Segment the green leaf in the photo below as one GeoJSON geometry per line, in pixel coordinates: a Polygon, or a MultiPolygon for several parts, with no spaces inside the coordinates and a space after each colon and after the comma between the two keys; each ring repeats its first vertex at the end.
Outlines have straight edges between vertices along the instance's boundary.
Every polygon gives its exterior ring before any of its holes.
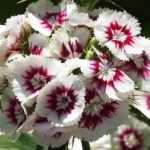
{"type": "Polygon", "coordinates": [[[26,134],[22,134],[18,140],[14,141],[12,139],[6,135],[1,135],[0,138],[0,150],[35,150],[36,146],[36,143],[33,141],[31,136],[26,134]]]}

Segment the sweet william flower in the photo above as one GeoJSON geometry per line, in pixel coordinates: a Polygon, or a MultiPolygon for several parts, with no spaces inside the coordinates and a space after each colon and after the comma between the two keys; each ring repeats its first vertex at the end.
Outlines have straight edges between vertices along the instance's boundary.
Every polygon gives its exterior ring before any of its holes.
{"type": "Polygon", "coordinates": [[[29,55],[31,56],[27,56],[24,58],[15,62],[15,64],[13,68],[13,72],[14,76],[12,83],[13,90],[15,94],[22,102],[23,103],[30,104],[30,102],[32,103],[32,99],[31,102],[30,99],[31,99],[38,95],[39,91],[50,81],[55,77],[60,75],[63,68],[63,66],[59,61],[51,59],[40,57],[42,56],[29,55]]]}
{"type": "Polygon", "coordinates": [[[94,31],[95,36],[97,40],[98,40],[100,45],[105,46],[111,51],[114,56],[122,60],[128,60],[131,54],[141,54],[143,50],[142,48],[141,39],[138,37],[137,37],[140,33],[141,28],[140,27],[138,21],[133,17],[127,13],[125,12],[119,12],[107,9],[103,11],[102,11],[99,16],[95,24],[94,31]]]}
{"type": "Polygon", "coordinates": [[[35,31],[37,31],[42,34],[46,36],[49,36],[56,26],[60,26],[64,24],[67,18],[67,12],[65,8],[61,8],[61,6],[54,6],[51,2],[44,0],[39,0],[35,3],[30,4],[27,8],[26,14],[27,16],[27,20],[28,22],[35,31]]]}
{"type": "Polygon", "coordinates": [[[101,102],[101,99],[97,99],[100,101],[94,101],[92,102],[88,105],[86,105],[85,109],[82,115],[81,119],[79,123],[79,127],[75,133],[76,136],[87,141],[94,141],[101,137],[103,135],[109,133],[109,132],[114,130],[119,125],[128,120],[126,116],[128,112],[128,107],[127,102],[112,100],[110,99],[106,101],[108,102],[101,102]]]}
{"type": "Polygon", "coordinates": [[[58,29],[52,36],[51,40],[49,44],[48,49],[49,50],[52,57],[55,57],[60,58],[64,60],[74,58],[80,57],[83,53],[83,51],[87,43],[90,36],[90,32],[88,28],[84,27],[75,27],[77,28],[73,28],[69,31],[62,29],[58,29]]]}
{"type": "Polygon", "coordinates": [[[112,62],[108,59],[108,57],[102,54],[102,55],[99,60],[83,60],[81,63],[81,72],[83,72],[83,75],[89,78],[92,78],[93,82],[97,88],[97,90],[101,93],[105,92],[107,96],[113,99],[119,99],[124,97],[124,98],[128,97],[131,91],[134,90],[134,83],[122,70],[118,68],[113,66],[112,62]]]}
{"type": "Polygon", "coordinates": [[[72,75],[70,76],[61,78],[57,78],[48,83],[40,92],[40,93],[37,99],[36,113],[40,116],[47,118],[48,120],[49,121],[56,126],[60,127],[71,126],[75,124],[77,124],[80,119],[81,116],[84,109],[85,103],[84,97],[85,93],[85,90],[81,80],[79,79],[78,78],[78,77],[72,75]]]}
{"type": "Polygon", "coordinates": [[[127,120],[127,118],[126,116],[128,112],[128,105],[126,101],[124,102],[120,102],[115,100],[109,99],[105,99],[105,100],[101,97],[99,95],[96,91],[94,86],[93,85],[91,80],[88,80],[87,82],[86,78],[83,78],[84,84],[86,88],[85,93],[85,99],[86,103],[85,104],[85,108],[82,114],[82,116],[78,124],[78,128],[76,132],[75,130],[75,136],[76,136],[81,139],[83,139],[87,141],[92,141],[97,140],[97,139],[111,130],[115,130],[113,129],[117,127],[116,126],[127,120]]]}

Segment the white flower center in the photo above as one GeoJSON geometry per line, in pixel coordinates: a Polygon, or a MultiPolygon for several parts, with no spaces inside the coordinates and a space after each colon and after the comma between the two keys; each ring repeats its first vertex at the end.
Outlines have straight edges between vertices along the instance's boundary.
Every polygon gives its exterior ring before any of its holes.
{"type": "Polygon", "coordinates": [[[124,41],[126,39],[126,35],[122,32],[120,31],[122,30],[117,30],[113,31],[113,40],[122,41],[124,41]]]}
{"type": "Polygon", "coordinates": [[[129,134],[131,135],[126,135],[125,134],[124,139],[126,146],[127,146],[131,148],[139,144],[139,142],[137,138],[136,138],[134,134],[129,134]]]}
{"type": "Polygon", "coordinates": [[[108,81],[112,80],[115,74],[115,72],[113,68],[110,68],[107,64],[106,66],[104,65],[102,66],[101,66],[99,74],[99,78],[105,80],[103,81],[108,81]]]}
{"type": "Polygon", "coordinates": [[[34,89],[40,89],[38,88],[42,87],[47,83],[44,76],[43,76],[38,73],[36,74],[35,74],[33,78],[31,80],[32,86],[33,84],[34,89]]]}

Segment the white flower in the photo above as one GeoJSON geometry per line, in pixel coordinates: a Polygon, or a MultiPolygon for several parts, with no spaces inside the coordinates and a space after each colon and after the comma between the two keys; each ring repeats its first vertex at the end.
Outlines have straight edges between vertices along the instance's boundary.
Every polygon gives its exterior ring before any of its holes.
{"type": "Polygon", "coordinates": [[[47,37],[37,33],[34,33],[30,35],[28,40],[29,44],[29,49],[30,53],[34,55],[49,56],[49,51],[46,47],[48,46],[49,40],[47,37]]]}
{"type": "MultiPolygon", "coordinates": [[[[79,123],[79,127],[75,133],[76,136],[80,138],[82,138],[87,141],[92,141],[96,140],[102,136],[103,135],[108,133],[112,131],[119,125],[128,120],[127,116],[128,112],[128,107],[127,102],[123,101],[118,101],[109,99],[107,102],[103,102],[101,98],[100,100],[100,97],[95,98],[95,95],[93,99],[93,97],[91,97],[91,100],[87,103],[84,111],[82,115],[81,119],[79,123]]],[[[90,97],[91,95],[91,94],[89,95],[90,97]]]]}
{"type": "Polygon", "coordinates": [[[94,33],[97,39],[102,46],[105,46],[109,48],[109,49],[112,53],[116,57],[122,60],[128,60],[130,55],[135,54],[141,54],[143,50],[142,48],[141,39],[136,36],[139,35],[141,29],[137,20],[133,17],[125,12],[118,12],[111,10],[104,10],[99,16],[95,24],[94,31],[94,33]]]}
{"type": "Polygon", "coordinates": [[[59,6],[55,6],[50,2],[49,2],[46,0],[39,0],[35,3],[33,3],[28,6],[27,11],[27,20],[28,22],[34,30],[35,30],[46,36],[49,36],[56,26],[57,26],[63,25],[67,18],[67,14],[66,9],[61,9],[61,7],[59,6]]]}
{"type": "Polygon", "coordinates": [[[90,36],[90,32],[88,28],[84,27],[78,27],[71,30],[70,33],[65,30],[61,29],[59,29],[52,35],[52,39],[51,40],[48,48],[52,57],[58,57],[64,59],[69,59],[77,57],[80,57],[82,55],[84,48],[86,45],[90,36]]]}
{"type": "Polygon", "coordinates": [[[76,124],[77,124],[80,119],[81,116],[84,109],[85,100],[84,99],[85,90],[83,85],[81,81],[75,76],[67,76],[69,77],[57,78],[48,83],[41,91],[37,99],[37,102],[36,111],[39,116],[45,117],[56,126],[62,126],[60,127],[70,126],[76,124]]]}
{"type": "Polygon", "coordinates": [[[62,69],[63,71],[63,66],[59,61],[41,57],[42,56],[38,56],[30,55],[20,60],[16,61],[14,67],[13,65],[13,70],[14,78],[12,82],[13,90],[16,96],[24,103],[30,103],[30,99],[31,99],[38,95],[39,91],[42,88],[50,81],[55,77],[61,75],[62,69]]]}
{"type": "Polygon", "coordinates": [[[83,60],[81,64],[81,72],[83,72],[83,76],[84,75],[89,78],[92,78],[93,82],[97,88],[97,90],[101,93],[106,93],[107,96],[113,99],[117,99],[119,100],[123,98],[124,99],[128,97],[130,93],[134,88],[134,83],[123,71],[118,68],[113,67],[112,63],[106,58],[101,58],[101,60],[83,60]]]}

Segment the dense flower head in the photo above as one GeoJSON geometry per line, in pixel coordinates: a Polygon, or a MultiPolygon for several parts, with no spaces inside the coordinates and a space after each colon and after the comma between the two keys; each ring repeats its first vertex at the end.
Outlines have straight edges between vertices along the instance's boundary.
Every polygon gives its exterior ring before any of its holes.
{"type": "MultiPolygon", "coordinates": [[[[0,131],[11,134],[15,133],[19,135],[23,132],[32,134],[38,144],[54,147],[59,147],[67,143],[71,139],[85,140],[89,142],[97,140],[102,136],[109,141],[110,135],[115,131],[115,139],[117,139],[117,150],[140,150],[144,142],[141,132],[133,127],[127,127],[116,132],[117,127],[129,121],[128,115],[130,112],[130,105],[140,111],[145,117],[150,118],[150,39],[141,36],[141,28],[137,19],[125,11],[120,11],[104,8],[100,8],[89,10],[76,4],[74,1],[65,1],[55,4],[47,0],[40,0],[30,4],[27,8],[24,14],[19,15],[8,18],[5,24],[0,26],[0,131]]],[[[102,150],[109,150],[110,146],[108,146],[102,150]]]]}

